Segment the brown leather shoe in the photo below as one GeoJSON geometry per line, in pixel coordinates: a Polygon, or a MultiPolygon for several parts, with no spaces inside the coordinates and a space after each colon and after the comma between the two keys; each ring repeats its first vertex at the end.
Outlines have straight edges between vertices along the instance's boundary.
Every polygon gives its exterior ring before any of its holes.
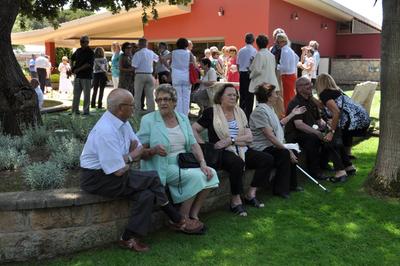
{"type": "Polygon", "coordinates": [[[119,245],[124,248],[130,249],[137,252],[145,252],[150,250],[150,247],[147,245],[139,241],[140,240],[136,238],[132,238],[126,241],[121,238],[119,242],[119,245]]]}
{"type": "Polygon", "coordinates": [[[182,220],[178,223],[173,223],[171,220],[169,223],[170,228],[176,231],[179,231],[188,234],[199,234],[199,231],[200,233],[204,226],[204,224],[203,223],[197,220],[187,219],[182,218],[182,220]]]}

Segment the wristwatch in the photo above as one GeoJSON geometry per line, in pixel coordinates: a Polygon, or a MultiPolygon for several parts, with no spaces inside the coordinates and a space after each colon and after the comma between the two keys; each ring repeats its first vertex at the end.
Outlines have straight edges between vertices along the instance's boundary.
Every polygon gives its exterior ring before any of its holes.
{"type": "Polygon", "coordinates": [[[235,143],[235,138],[231,137],[231,145],[234,145],[235,143]]]}
{"type": "Polygon", "coordinates": [[[129,164],[133,163],[133,159],[130,154],[127,155],[128,163],[129,164]]]}

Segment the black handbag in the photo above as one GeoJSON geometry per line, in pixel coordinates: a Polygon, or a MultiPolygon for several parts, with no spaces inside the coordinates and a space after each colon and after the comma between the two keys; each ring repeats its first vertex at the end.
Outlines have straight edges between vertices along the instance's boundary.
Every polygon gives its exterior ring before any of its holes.
{"type": "Polygon", "coordinates": [[[219,169],[220,167],[222,155],[222,149],[215,149],[213,143],[206,142],[201,144],[200,145],[200,146],[203,152],[204,158],[208,166],[209,166],[215,169],[219,169]]]}
{"type": "Polygon", "coordinates": [[[181,195],[182,194],[181,177],[181,168],[199,168],[200,166],[200,164],[195,157],[192,152],[188,152],[184,153],[179,153],[177,157],[178,164],[179,168],[179,172],[178,191],[181,195]]]}
{"type": "Polygon", "coordinates": [[[179,168],[199,168],[200,166],[199,162],[197,160],[193,154],[193,153],[188,152],[186,153],[179,153],[178,156],[178,164],[179,168]]]}

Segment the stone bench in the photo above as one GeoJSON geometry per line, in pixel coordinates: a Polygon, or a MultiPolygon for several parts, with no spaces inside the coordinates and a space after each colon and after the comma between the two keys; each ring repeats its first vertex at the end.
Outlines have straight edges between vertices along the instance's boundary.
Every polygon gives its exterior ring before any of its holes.
{"type": "MultiPolygon", "coordinates": [[[[5,262],[49,258],[57,255],[66,254],[99,246],[114,242],[118,240],[126,224],[129,213],[130,201],[123,199],[112,199],[86,193],[77,188],[71,189],[61,189],[42,191],[16,192],[0,193],[0,264],[5,262]]],[[[206,201],[202,210],[205,213],[228,205],[230,197],[230,184],[225,172],[219,171],[220,186],[212,191],[206,201]]],[[[160,228],[166,224],[166,217],[159,209],[155,208],[153,214],[153,231],[160,228]]],[[[248,187],[254,171],[248,170],[244,179],[245,186],[248,187]]]]}

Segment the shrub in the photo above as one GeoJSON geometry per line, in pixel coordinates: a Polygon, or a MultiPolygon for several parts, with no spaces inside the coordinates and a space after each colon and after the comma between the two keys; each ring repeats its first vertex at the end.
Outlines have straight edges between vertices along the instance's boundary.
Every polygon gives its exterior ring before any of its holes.
{"type": "Polygon", "coordinates": [[[81,152],[83,148],[83,144],[78,140],[74,138],[69,139],[64,137],[58,138],[60,137],[50,137],[48,141],[48,146],[51,153],[50,160],[56,162],[61,166],[67,169],[71,169],[79,167],[79,162],[81,152]]]}
{"type": "Polygon", "coordinates": [[[140,125],[141,117],[137,116],[132,116],[129,120],[129,121],[131,124],[131,125],[135,132],[137,132],[139,129],[140,125]]]}
{"type": "Polygon", "coordinates": [[[48,130],[52,131],[59,130],[69,130],[63,135],[69,135],[77,138],[82,141],[85,141],[90,131],[98,120],[101,114],[97,114],[93,113],[93,115],[86,117],[72,116],[62,114],[57,116],[44,116],[44,122],[48,130]]]}
{"type": "Polygon", "coordinates": [[[33,190],[40,190],[60,188],[64,184],[66,172],[60,165],[53,161],[48,161],[43,163],[34,163],[24,168],[23,175],[25,179],[25,183],[33,190]]]}
{"type": "Polygon", "coordinates": [[[2,149],[13,148],[14,148],[18,151],[25,150],[30,150],[32,146],[31,140],[27,137],[25,136],[19,137],[21,136],[0,135],[0,147],[2,147],[2,149]]]}
{"type": "Polygon", "coordinates": [[[49,136],[49,133],[44,126],[38,126],[34,127],[31,127],[24,129],[23,134],[25,139],[23,143],[30,144],[37,147],[45,145],[49,136]]]}
{"type": "Polygon", "coordinates": [[[23,150],[19,151],[14,147],[5,147],[1,149],[0,150],[0,170],[13,170],[21,167],[29,162],[29,158],[25,151],[23,150]]]}
{"type": "Polygon", "coordinates": [[[81,140],[81,141],[85,141],[90,131],[94,126],[98,120],[100,116],[95,114],[93,116],[87,117],[86,118],[74,117],[71,121],[71,129],[73,133],[73,136],[81,140]]]}
{"type": "Polygon", "coordinates": [[[51,83],[54,84],[52,83],[57,83],[57,84],[59,83],[60,75],[58,74],[51,74],[50,79],[51,83]]]}
{"type": "Polygon", "coordinates": [[[14,138],[8,135],[0,135],[0,147],[4,148],[15,147],[16,143],[14,138]]]}

